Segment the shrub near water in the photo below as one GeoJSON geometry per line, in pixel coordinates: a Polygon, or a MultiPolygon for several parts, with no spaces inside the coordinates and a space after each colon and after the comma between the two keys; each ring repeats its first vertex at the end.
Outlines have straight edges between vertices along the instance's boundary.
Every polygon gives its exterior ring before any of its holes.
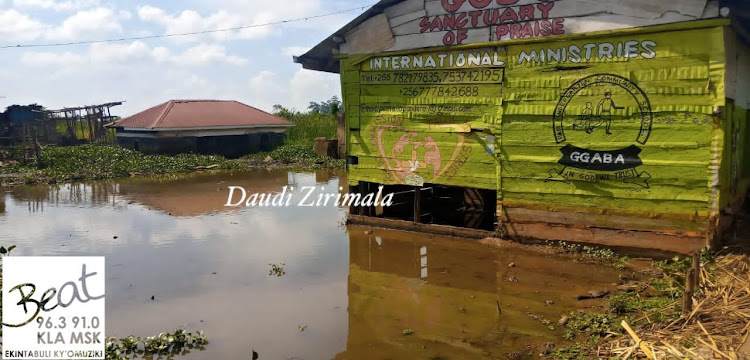
{"type": "Polygon", "coordinates": [[[305,114],[296,112],[287,111],[276,114],[291,121],[296,125],[288,130],[286,144],[307,144],[312,145],[316,137],[336,138],[337,134],[337,121],[335,115],[314,113],[305,114]]]}
{"type": "Polygon", "coordinates": [[[139,152],[116,146],[96,145],[85,145],[69,147],[45,147],[38,162],[32,162],[24,165],[20,163],[10,166],[0,167],[0,173],[13,174],[15,178],[28,184],[103,179],[132,176],[136,174],[145,175],[167,174],[191,172],[210,165],[212,169],[245,170],[258,167],[277,167],[307,169],[344,168],[344,161],[325,157],[319,157],[314,153],[313,144],[287,144],[268,153],[256,154],[233,160],[216,155],[181,154],[176,156],[160,155],[145,155],[139,152]],[[264,160],[269,156],[274,160],[269,163],[264,160]]]}
{"type": "Polygon", "coordinates": [[[139,152],[115,146],[82,145],[73,147],[49,147],[44,149],[38,165],[44,175],[55,179],[80,180],[99,179],[126,176],[136,173],[149,174],[156,174],[191,171],[200,166],[223,165],[229,161],[221,156],[188,154],[182,154],[177,156],[155,155],[145,155],[139,152]]]}

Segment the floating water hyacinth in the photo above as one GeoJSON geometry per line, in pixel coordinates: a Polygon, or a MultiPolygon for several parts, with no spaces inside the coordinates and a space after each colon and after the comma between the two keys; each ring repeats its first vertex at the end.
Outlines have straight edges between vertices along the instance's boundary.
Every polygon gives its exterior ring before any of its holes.
{"type": "Polygon", "coordinates": [[[284,263],[274,264],[268,263],[272,267],[269,271],[269,276],[275,275],[275,276],[279,277],[285,275],[285,272],[283,268],[285,265],[284,263]]]}
{"type": "Polygon", "coordinates": [[[157,336],[152,336],[144,338],[132,336],[120,339],[114,338],[108,338],[105,348],[106,352],[106,359],[111,360],[118,360],[131,359],[134,355],[138,357],[158,355],[169,355],[178,354],[184,351],[199,348],[207,343],[207,337],[200,331],[194,334],[183,329],[179,329],[171,333],[162,333],[157,336]]]}

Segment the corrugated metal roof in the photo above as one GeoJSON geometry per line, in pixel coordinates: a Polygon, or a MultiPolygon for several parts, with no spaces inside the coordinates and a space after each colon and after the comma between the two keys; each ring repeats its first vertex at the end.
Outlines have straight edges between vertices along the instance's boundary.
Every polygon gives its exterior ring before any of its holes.
{"type": "Polygon", "coordinates": [[[223,128],[263,126],[294,126],[291,122],[253,107],[236,101],[218,100],[171,100],[165,103],[158,105],[119,121],[112,125],[113,127],[153,129],[192,128],[223,128]]]}
{"type": "Polygon", "coordinates": [[[406,0],[381,0],[369,9],[333,34],[328,37],[306,53],[300,56],[293,58],[295,62],[303,65],[304,69],[314,70],[335,73],[339,73],[339,60],[333,56],[332,50],[338,47],[338,43],[334,41],[334,37],[342,37],[348,32],[367,20],[381,13],[388,7],[406,0]]]}

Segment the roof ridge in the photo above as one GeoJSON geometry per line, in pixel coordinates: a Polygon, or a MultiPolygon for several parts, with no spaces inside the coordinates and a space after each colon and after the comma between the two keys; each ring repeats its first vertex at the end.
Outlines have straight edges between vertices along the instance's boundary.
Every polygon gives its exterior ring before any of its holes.
{"type": "Polygon", "coordinates": [[[166,116],[171,110],[174,105],[175,101],[176,100],[170,100],[165,103],[162,105],[167,105],[163,111],[159,115],[151,125],[146,128],[152,129],[156,128],[164,119],[166,116]]]}
{"type": "Polygon", "coordinates": [[[230,100],[232,101],[250,108],[266,114],[268,115],[284,121],[286,122],[293,123],[293,122],[289,120],[265,111],[252,106],[236,100],[230,100]]]}
{"type": "Polygon", "coordinates": [[[231,100],[211,99],[172,99],[174,100],[169,100],[178,103],[182,103],[201,102],[231,102],[236,100],[231,100]]]}
{"type": "Polygon", "coordinates": [[[162,104],[155,105],[148,108],[139,112],[129,115],[131,116],[124,117],[113,123],[112,122],[112,126],[115,126],[121,123],[131,119],[137,116],[149,111],[150,110],[155,109],[165,104],[166,103],[160,103],[162,104]]]}

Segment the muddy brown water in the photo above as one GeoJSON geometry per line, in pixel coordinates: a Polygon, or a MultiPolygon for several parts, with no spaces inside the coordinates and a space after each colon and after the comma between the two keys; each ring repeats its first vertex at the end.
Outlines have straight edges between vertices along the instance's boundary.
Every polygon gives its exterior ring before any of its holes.
{"type": "Polygon", "coordinates": [[[319,192],[334,193],[345,180],[333,172],[301,173],[262,170],[242,173],[208,173],[48,186],[0,188],[0,245],[17,245],[14,255],[58,256],[106,256],[106,327],[108,336],[150,336],[180,327],[205,331],[210,342],[203,351],[191,351],[185,359],[250,359],[252,348],[264,359],[455,359],[504,358],[531,345],[560,340],[564,331],[556,323],[562,314],[584,307],[598,307],[599,301],[575,301],[574,297],[593,289],[613,288],[620,274],[609,266],[582,264],[537,253],[523,247],[495,248],[472,241],[420,234],[344,225],[347,210],[338,206],[225,209],[229,185],[243,185],[249,193],[279,191],[284,185],[317,186],[319,192]],[[269,276],[270,263],[284,263],[284,276],[269,276]]]}

